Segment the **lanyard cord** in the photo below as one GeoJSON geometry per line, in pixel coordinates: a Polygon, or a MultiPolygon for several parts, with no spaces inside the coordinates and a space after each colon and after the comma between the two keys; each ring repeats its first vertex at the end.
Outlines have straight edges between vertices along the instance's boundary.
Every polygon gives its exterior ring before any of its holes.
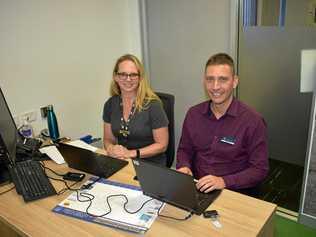
{"type": "Polygon", "coordinates": [[[130,121],[133,116],[135,112],[135,102],[133,102],[131,110],[128,117],[127,121],[124,120],[123,109],[123,103],[121,97],[120,99],[120,108],[121,112],[120,127],[119,134],[126,140],[127,140],[129,135],[130,135],[129,126],[130,121]]]}

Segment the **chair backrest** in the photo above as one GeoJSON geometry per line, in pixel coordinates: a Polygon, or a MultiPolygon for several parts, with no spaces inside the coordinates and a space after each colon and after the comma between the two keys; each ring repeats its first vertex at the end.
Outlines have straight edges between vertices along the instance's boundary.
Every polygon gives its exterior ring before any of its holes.
{"type": "Polygon", "coordinates": [[[175,99],[173,95],[165,93],[157,92],[156,93],[163,103],[163,107],[168,118],[169,122],[168,128],[169,132],[169,143],[167,149],[165,153],[167,157],[167,159],[166,166],[170,168],[172,165],[174,160],[175,152],[175,145],[174,126],[174,107],[175,99]]]}

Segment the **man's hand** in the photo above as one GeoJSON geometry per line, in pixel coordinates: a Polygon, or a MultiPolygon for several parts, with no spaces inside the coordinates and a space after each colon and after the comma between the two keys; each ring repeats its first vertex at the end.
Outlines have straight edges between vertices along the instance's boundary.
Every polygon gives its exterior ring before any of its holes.
{"type": "Polygon", "coordinates": [[[193,174],[190,168],[186,167],[182,167],[176,170],[179,171],[179,172],[193,176],[193,174]]]}
{"type": "Polygon", "coordinates": [[[211,175],[207,175],[198,180],[198,181],[196,185],[197,189],[198,189],[202,192],[207,193],[212,191],[216,189],[224,189],[226,186],[223,178],[221,177],[211,175]]]}

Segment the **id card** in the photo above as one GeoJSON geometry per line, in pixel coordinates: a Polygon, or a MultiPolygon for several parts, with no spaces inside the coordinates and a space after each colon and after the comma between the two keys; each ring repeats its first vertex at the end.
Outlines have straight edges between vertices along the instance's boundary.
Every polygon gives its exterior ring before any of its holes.
{"type": "Polygon", "coordinates": [[[224,136],[226,137],[222,137],[220,141],[221,142],[226,143],[232,145],[234,145],[236,141],[236,138],[232,136],[224,136]]]}

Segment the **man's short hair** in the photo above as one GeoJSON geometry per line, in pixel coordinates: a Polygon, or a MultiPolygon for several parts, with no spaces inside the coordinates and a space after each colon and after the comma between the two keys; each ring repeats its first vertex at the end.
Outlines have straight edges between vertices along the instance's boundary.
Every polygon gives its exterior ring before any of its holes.
{"type": "Polygon", "coordinates": [[[230,66],[232,71],[233,75],[235,75],[235,68],[233,59],[227,54],[225,53],[219,53],[210,57],[207,62],[205,66],[205,73],[207,68],[207,67],[213,65],[226,65],[230,66]]]}

